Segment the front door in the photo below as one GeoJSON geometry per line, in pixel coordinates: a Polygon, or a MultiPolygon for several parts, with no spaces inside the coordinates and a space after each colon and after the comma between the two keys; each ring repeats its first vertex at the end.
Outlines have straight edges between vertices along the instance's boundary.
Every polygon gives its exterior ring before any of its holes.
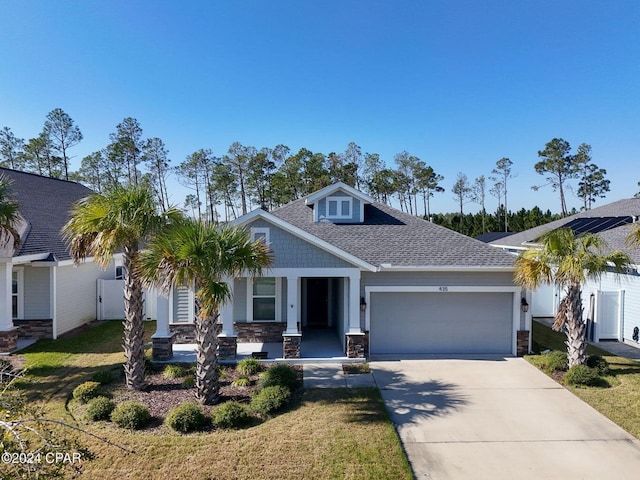
{"type": "Polygon", "coordinates": [[[328,312],[329,282],[327,278],[308,278],[307,281],[307,326],[313,328],[326,328],[329,326],[328,321],[328,312]]]}

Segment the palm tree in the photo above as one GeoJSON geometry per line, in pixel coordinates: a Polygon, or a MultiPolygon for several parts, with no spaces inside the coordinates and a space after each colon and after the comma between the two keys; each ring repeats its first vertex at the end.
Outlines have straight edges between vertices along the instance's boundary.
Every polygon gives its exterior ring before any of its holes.
{"type": "Polygon", "coordinates": [[[81,200],[74,205],[70,219],[63,228],[63,234],[69,246],[70,254],[77,264],[91,255],[98,265],[106,269],[117,250],[122,252],[123,257],[124,303],[124,345],[125,361],[124,368],[127,388],[135,390],[144,389],[144,336],[142,286],[140,279],[135,275],[133,267],[137,259],[140,242],[146,240],[153,233],[157,231],[170,219],[175,220],[181,216],[177,210],[171,209],[162,215],[158,213],[153,194],[146,186],[117,187],[106,194],[95,194],[81,200]]]}
{"type": "Polygon", "coordinates": [[[15,224],[19,219],[18,204],[12,199],[10,194],[12,181],[4,175],[0,173],[0,240],[4,240],[5,236],[13,238],[13,247],[15,251],[18,248],[20,243],[20,237],[18,232],[15,228],[15,224]]]}
{"type": "Polygon", "coordinates": [[[169,226],[151,240],[144,252],[139,255],[138,272],[145,285],[157,287],[167,294],[172,287],[189,286],[195,290],[196,312],[195,326],[197,347],[196,384],[198,401],[204,404],[213,404],[218,400],[217,339],[214,327],[220,306],[231,297],[231,293],[224,278],[240,276],[244,272],[250,275],[260,275],[271,263],[271,254],[262,240],[251,241],[249,234],[246,230],[228,226],[222,227],[193,219],[186,218],[169,226]]]}
{"type": "Polygon", "coordinates": [[[626,241],[629,246],[634,247],[640,247],[640,224],[635,224],[634,228],[627,238],[626,241]]]}
{"type": "Polygon", "coordinates": [[[569,367],[586,363],[586,326],[582,319],[583,309],[581,287],[587,279],[597,279],[604,273],[611,269],[617,273],[621,272],[631,263],[628,255],[618,250],[607,253],[607,245],[599,236],[592,234],[575,235],[571,229],[557,229],[542,236],[540,248],[530,248],[516,259],[515,283],[529,289],[535,289],[542,283],[553,284],[565,289],[565,295],[562,300],[554,324],[554,329],[560,330],[564,329],[567,337],[566,343],[569,367]]]}

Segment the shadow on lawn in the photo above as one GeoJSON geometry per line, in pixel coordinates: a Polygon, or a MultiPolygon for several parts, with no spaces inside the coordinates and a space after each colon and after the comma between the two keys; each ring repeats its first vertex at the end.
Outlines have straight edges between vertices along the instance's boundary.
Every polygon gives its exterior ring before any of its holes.
{"type": "Polygon", "coordinates": [[[386,423],[388,419],[383,400],[377,388],[373,387],[364,387],[362,388],[323,388],[300,390],[301,394],[291,402],[290,410],[296,409],[305,404],[317,403],[325,406],[338,405],[346,406],[350,416],[345,420],[350,423],[386,423]]]}

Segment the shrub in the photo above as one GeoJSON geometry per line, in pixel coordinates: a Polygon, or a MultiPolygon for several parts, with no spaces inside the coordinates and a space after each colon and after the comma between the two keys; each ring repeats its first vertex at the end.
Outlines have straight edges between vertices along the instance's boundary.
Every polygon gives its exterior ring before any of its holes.
{"type": "Polygon", "coordinates": [[[248,424],[251,420],[251,416],[246,406],[245,405],[235,401],[227,401],[212,411],[213,424],[220,428],[239,428],[248,424]]]}
{"type": "Polygon", "coordinates": [[[183,367],[178,365],[167,365],[164,370],[163,373],[163,377],[167,379],[173,379],[181,377],[183,377],[185,374],[183,367]]]}
{"type": "Polygon", "coordinates": [[[149,423],[151,416],[147,407],[139,402],[131,401],[125,401],[116,406],[111,415],[111,420],[119,426],[124,428],[135,429],[135,430],[143,428],[149,423]]]}
{"type": "Polygon", "coordinates": [[[195,375],[191,374],[190,374],[183,379],[182,385],[186,387],[193,387],[195,384],[195,375]]]}
{"type": "Polygon", "coordinates": [[[165,420],[165,423],[174,430],[184,433],[203,430],[207,423],[207,418],[199,405],[194,402],[185,402],[169,411],[165,420]]]}
{"type": "Polygon", "coordinates": [[[271,367],[266,370],[260,378],[259,385],[263,388],[273,386],[282,386],[291,391],[296,389],[299,385],[297,371],[292,367],[286,364],[280,364],[271,367]]]}
{"type": "Polygon", "coordinates": [[[586,365],[591,368],[595,369],[599,375],[605,375],[609,374],[609,364],[606,359],[599,355],[592,355],[588,357],[586,365]]]}
{"type": "Polygon", "coordinates": [[[92,375],[92,380],[101,384],[104,385],[112,383],[114,380],[114,373],[110,370],[99,370],[92,375]]]}
{"type": "Polygon", "coordinates": [[[546,371],[551,372],[556,370],[563,371],[567,371],[567,356],[566,352],[558,351],[552,351],[541,355],[540,360],[540,367],[546,371]]]}
{"type": "Polygon", "coordinates": [[[99,396],[92,399],[87,403],[86,415],[89,420],[94,421],[109,420],[111,414],[115,407],[115,403],[109,399],[103,396],[99,396]]]}
{"type": "Polygon", "coordinates": [[[246,387],[251,385],[251,382],[249,378],[245,377],[239,377],[232,382],[232,386],[239,387],[246,387]]]}
{"type": "Polygon", "coordinates": [[[256,359],[251,358],[247,358],[242,360],[237,364],[236,369],[241,375],[248,376],[254,375],[261,371],[262,367],[260,362],[256,359]]]}
{"type": "Polygon", "coordinates": [[[87,403],[91,399],[96,397],[100,395],[100,391],[101,383],[94,381],[87,381],[77,386],[73,391],[73,398],[82,403],[87,403]]]}
{"type": "Polygon", "coordinates": [[[575,365],[567,371],[564,377],[565,382],[570,385],[583,385],[594,386],[599,383],[600,379],[596,370],[584,365],[575,365]]]}
{"type": "Polygon", "coordinates": [[[270,415],[282,409],[288,402],[291,394],[289,389],[286,387],[278,385],[268,386],[254,394],[251,400],[251,408],[257,413],[263,416],[270,415]]]}

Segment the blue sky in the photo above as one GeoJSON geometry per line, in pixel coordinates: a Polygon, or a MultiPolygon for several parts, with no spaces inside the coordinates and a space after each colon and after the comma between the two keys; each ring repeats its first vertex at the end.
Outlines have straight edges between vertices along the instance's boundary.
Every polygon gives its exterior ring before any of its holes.
{"type": "MultiPolygon", "coordinates": [[[[221,156],[234,140],[259,148],[283,143],[295,151],[304,146],[315,152],[343,151],[352,140],[365,152],[378,153],[391,165],[394,154],[407,149],[445,176],[446,193],[435,196],[431,211],[453,211],[457,208],[450,191],[458,171],[472,179],[490,173],[497,160],[507,156],[514,162],[509,199],[510,209],[538,205],[559,212],[559,200],[549,187],[533,193],[531,186],[545,182],[533,169],[539,151],[553,137],[564,137],[575,149],[581,142],[591,144],[594,163],[608,171],[612,191],[599,204],[634,195],[638,191],[640,138],[640,1],[569,1],[524,0],[318,1],[16,1],[0,0],[0,127],[9,126],[17,136],[27,139],[38,135],[48,112],[59,106],[73,118],[84,134],[83,142],[71,150],[76,169],[82,157],[105,146],[117,123],[129,115],[139,120],[146,137],[160,136],[168,147],[174,166],[195,150],[208,147],[221,156]]],[[[175,186],[172,201],[181,202],[187,192],[175,186]]],[[[488,197],[489,210],[495,209],[496,198],[488,197]]],[[[568,204],[579,208],[580,201],[572,196],[568,204]]]]}

